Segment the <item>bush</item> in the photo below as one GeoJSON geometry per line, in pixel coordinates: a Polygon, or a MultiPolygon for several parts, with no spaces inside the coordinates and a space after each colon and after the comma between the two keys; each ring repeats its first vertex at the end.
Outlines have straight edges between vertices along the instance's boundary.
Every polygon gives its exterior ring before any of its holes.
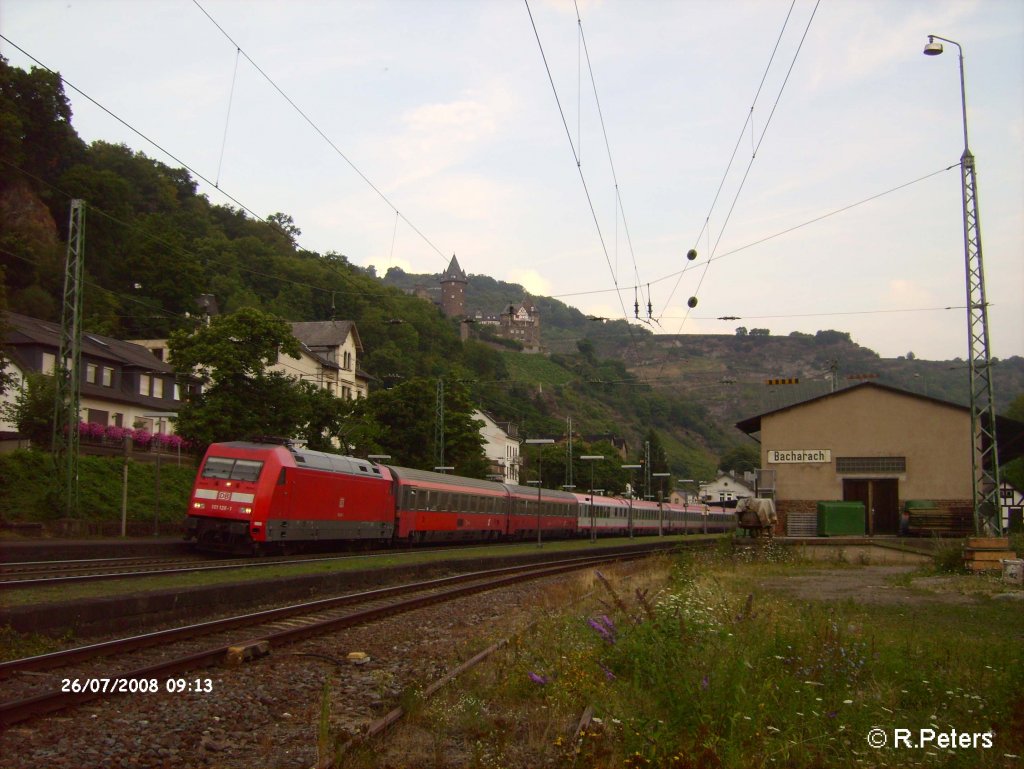
{"type": "Polygon", "coordinates": [[[937,572],[944,573],[962,573],[966,571],[964,566],[963,553],[964,540],[958,539],[939,539],[933,549],[934,559],[934,567],[937,572]]]}

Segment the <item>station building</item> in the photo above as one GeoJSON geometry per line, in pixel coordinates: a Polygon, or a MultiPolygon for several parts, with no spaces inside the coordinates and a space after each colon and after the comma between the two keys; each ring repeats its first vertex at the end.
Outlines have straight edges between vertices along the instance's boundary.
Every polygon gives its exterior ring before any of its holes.
{"type": "MultiPolygon", "coordinates": [[[[774,496],[779,519],[777,534],[794,536],[815,535],[817,501],[861,501],[865,504],[867,534],[899,534],[900,514],[907,500],[927,500],[946,510],[972,508],[971,417],[968,407],[874,382],[865,382],[737,422],[737,427],[760,443],[761,469],[760,496],[774,496]]],[[[999,419],[997,425],[1002,462],[1012,458],[1003,451],[1004,436],[1020,450],[1020,423],[999,419]]]]}

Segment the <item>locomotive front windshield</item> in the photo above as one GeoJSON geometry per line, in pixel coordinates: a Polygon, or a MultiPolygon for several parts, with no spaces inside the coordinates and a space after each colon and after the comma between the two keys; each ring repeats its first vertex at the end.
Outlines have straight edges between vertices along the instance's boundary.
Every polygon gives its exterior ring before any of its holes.
{"type": "Polygon", "coordinates": [[[258,480],[264,463],[260,461],[212,456],[207,459],[202,472],[202,478],[248,481],[253,482],[258,480]]]}

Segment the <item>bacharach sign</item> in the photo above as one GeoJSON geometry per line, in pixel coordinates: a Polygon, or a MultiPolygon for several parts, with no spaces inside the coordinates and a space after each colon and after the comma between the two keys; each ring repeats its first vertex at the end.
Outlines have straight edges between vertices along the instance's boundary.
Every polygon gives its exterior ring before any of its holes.
{"type": "Polygon", "coordinates": [[[818,450],[767,450],[767,460],[770,464],[793,463],[831,463],[831,450],[816,449],[818,450]]]}

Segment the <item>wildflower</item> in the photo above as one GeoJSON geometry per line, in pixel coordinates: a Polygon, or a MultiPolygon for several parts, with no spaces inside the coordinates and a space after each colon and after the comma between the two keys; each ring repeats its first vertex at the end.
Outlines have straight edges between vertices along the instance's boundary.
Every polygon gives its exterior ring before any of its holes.
{"type": "Polygon", "coordinates": [[[615,629],[610,619],[605,616],[597,618],[590,618],[587,623],[593,630],[607,642],[612,644],[616,641],[614,636],[615,629]]]}
{"type": "Polygon", "coordinates": [[[546,685],[550,680],[546,677],[538,674],[534,672],[530,671],[528,674],[529,678],[535,683],[539,685],[546,685]]]}
{"type": "Polygon", "coordinates": [[[709,679],[708,675],[704,675],[701,680],[700,685],[701,690],[707,690],[709,687],[709,679]]]}
{"type": "Polygon", "coordinates": [[[599,661],[597,664],[603,671],[605,675],[607,681],[613,681],[617,678],[613,672],[609,668],[599,661]]]}

